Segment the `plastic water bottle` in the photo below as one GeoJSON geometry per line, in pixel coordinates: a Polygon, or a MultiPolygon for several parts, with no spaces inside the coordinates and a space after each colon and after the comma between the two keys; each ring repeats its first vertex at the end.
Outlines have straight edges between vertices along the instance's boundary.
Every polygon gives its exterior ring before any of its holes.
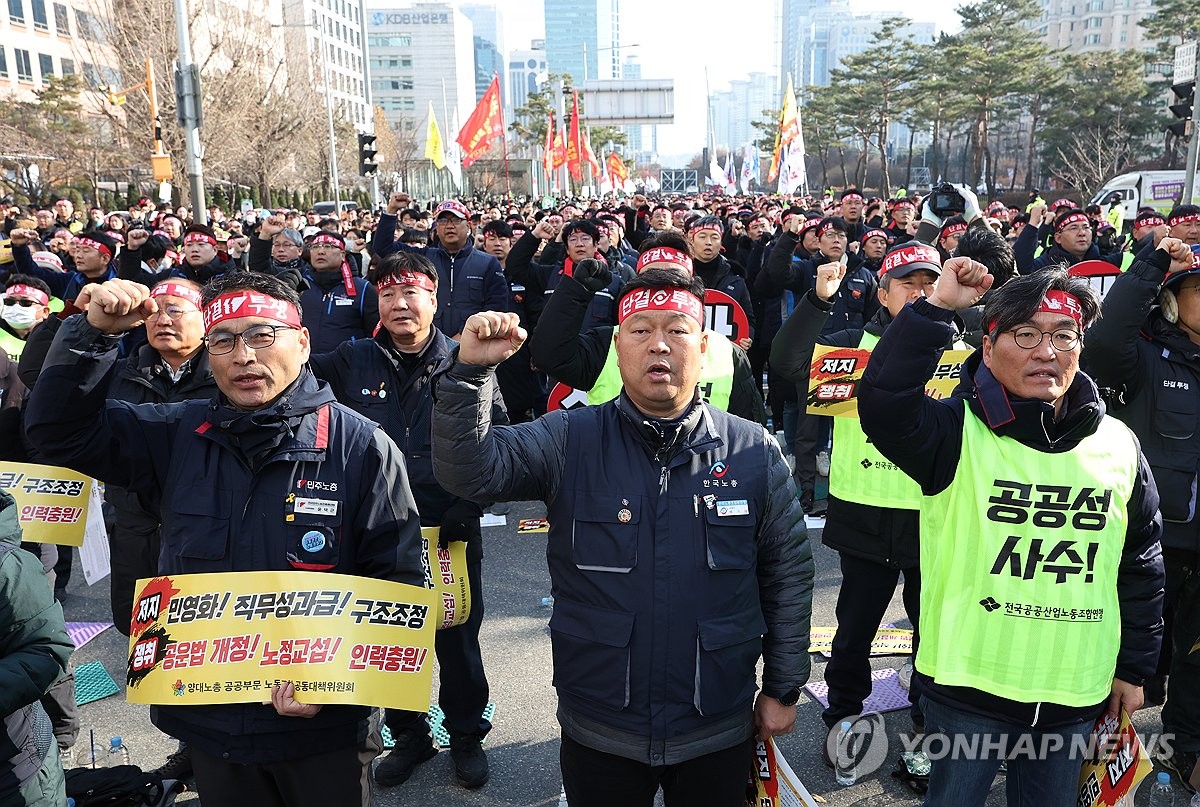
{"type": "Polygon", "coordinates": [[[1189,803],[1189,807],[1200,807],[1200,791],[1197,791],[1193,796],[1189,803]]]}
{"type": "Polygon", "coordinates": [[[842,786],[853,786],[857,780],[857,774],[853,744],[856,736],[852,733],[852,723],[844,720],[840,725],[837,737],[837,742],[835,758],[835,774],[837,783],[842,786]]]}
{"type": "Polygon", "coordinates": [[[96,741],[92,731],[91,742],[79,742],[76,747],[75,762],[76,767],[96,768],[105,767],[106,761],[107,749],[96,741]]]}
{"type": "Polygon", "coordinates": [[[1170,780],[1170,775],[1165,772],[1158,772],[1157,779],[1150,790],[1149,807],[1173,807],[1174,803],[1174,792],[1170,780]]]}
{"type": "Polygon", "coordinates": [[[130,764],[130,754],[128,749],[124,744],[121,736],[116,736],[110,739],[110,746],[106,755],[106,762],[105,766],[110,768],[130,764]]]}
{"type": "Polygon", "coordinates": [[[554,598],[551,596],[545,596],[539,599],[539,603],[540,607],[545,608],[553,608],[554,602],[554,598]]]}

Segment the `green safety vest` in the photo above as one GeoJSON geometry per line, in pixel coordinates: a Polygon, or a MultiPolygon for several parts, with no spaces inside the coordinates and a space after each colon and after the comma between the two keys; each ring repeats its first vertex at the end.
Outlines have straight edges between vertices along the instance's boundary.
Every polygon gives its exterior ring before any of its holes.
{"type": "MultiPolygon", "coordinates": [[[[721,410],[727,411],[732,389],[734,369],[733,344],[728,338],[714,331],[709,331],[708,348],[702,357],[701,375],[699,383],[701,395],[707,402],[721,410]]],[[[614,399],[618,396],[623,386],[616,357],[615,338],[618,329],[614,326],[613,333],[614,337],[610,342],[607,358],[598,378],[587,394],[588,405],[596,405],[614,399]]]]}
{"type": "Polygon", "coordinates": [[[18,362],[26,342],[5,330],[0,329],[0,349],[7,353],[10,359],[14,362],[18,362]]]}
{"type": "Polygon", "coordinates": [[[1138,447],[1128,428],[1112,417],[1104,417],[1097,431],[1066,453],[1045,453],[994,433],[966,407],[960,460],[954,480],[943,492],[922,499],[920,519],[921,547],[921,642],[915,666],[940,684],[969,687],[1023,703],[1047,702],[1074,707],[1095,705],[1109,697],[1121,635],[1121,615],[1116,583],[1128,521],[1126,506],[1137,473],[1138,447]]]}
{"type": "MultiPolygon", "coordinates": [[[[842,500],[880,507],[913,510],[920,509],[921,491],[919,485],[881,454],[867,439],[856,417],[834,417],[832,449],[829,478],[829,493],[842,500]]],[[[864,331],[857,347],[870,351],[879,342],[879,337],[864,331]]]]}

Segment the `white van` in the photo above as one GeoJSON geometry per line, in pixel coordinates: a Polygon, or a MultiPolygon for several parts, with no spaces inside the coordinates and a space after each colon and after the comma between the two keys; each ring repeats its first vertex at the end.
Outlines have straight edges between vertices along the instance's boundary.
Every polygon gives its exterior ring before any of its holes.
{"type": "Polygon", "coordinates": [[[1107,181],[1090,203],[1102,206],[1104,213],[1108,213],[1108,199],[1114,192],[1121,195],[1126,230],[1131,228],[1138,209],[1149,205],[1165,217],[1182,197],[1185,179],[1185,170],[1170,171],[1148,171],[1127,173],[1116,176],[1107,181]]]}

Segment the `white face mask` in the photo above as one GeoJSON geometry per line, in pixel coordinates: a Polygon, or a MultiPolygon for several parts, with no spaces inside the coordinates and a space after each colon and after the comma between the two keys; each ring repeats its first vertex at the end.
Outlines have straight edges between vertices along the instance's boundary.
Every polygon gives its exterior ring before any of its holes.
{"type": "Polygon", "coordinates": [[[23,330],[31,328],[37,321],[38,306],[27,306],[13,305],[0,307],[0,318],[16,330],[23,330]]]}

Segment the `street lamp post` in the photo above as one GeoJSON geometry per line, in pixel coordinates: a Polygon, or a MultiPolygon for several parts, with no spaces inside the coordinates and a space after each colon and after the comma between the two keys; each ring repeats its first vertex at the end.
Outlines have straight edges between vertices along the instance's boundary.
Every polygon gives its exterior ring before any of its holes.
{"type": "Polygon", "coordinates": [[[183,129],[190,191],[192,199],[193,221],[199,224],[208,224],[203,182],[202,155],[199,127],[199,96],[198,73],[192,60],[190,37],[187,21],[186,0],[175,0],[175,8],[178,45],[179,89],[179,120],[183,129]]]}

